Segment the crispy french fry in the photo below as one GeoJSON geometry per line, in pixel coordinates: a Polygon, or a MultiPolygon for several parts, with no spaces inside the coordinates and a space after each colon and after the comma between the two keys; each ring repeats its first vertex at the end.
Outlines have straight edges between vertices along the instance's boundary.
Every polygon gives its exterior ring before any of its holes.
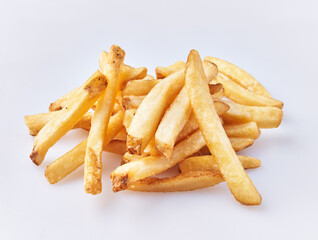
{"type": "Polygon", "coordinates": [[[216,172],[206,171],[194,171],[190,172],[182,173],[177,176],[168,178],[149,178],[143,179],[131,184],[128,189],[133,191],[152,192],[166,192],[185,191],[189,191],[203,188],[213,186],[223,181],[222,175],[216,172]]]}
{"type": "Polygon", "coordinates": [[[249,138],[229,138],[231,144],[233,148],[236,152],[240,151],[250,146],[254,143],[255,139],[249,138]]]}
{"type": "Polygon", "coordinates": [[[214,63],[218,66],[219,72],[220,72],[231,78],[231,79],[247,89],[258,94],[271,98],[271,96],[269,92],[252,76],[248,73],[242,69],[233,64],[215,57],[205,57],[205,61],[209,61],[214,63]]]}
{"type": "Polygon", "coordinates": [[[150,91],[159,81],[160,80],[150,79],[146,79],[141,80],[133,80],[129,81],[125,87],[122,91],[122,96],[131,96],[129,95],[140,96],[147,95],[150,91]]]}
{"type": "Polygon", "coordinates": [[[98,71],[92,75],[86,85],[83,85],[75,95],[72,103],[68,106],[59,111],[59,113],[53,118],[43,127],[35,138],[34,147],[30,156],[32,160],[36,165],[40,165],[44,159],[45,156],[50,147],[51,147],[74,126],[91,107],[103,92],[107,84],[106,78],[98,71]]]}
{"type": "Polygon", "coordinates": [[[260,135],[260,131],[256,123],[257,122],[247,122],[249,123],[238,124],[224,125],[224,129],[226,133],[229,138],[233,137],[242,138],[250,138],[257,139],[260,135]]]}
{"type": "Polygon", "coordinates": [[[185,69],[186,63],[182,61],[178,61],[173,64],[167,67],[157,67],[155,71],[156,71],[156,75],[157,79],[162,79],[167,77],[173,73],[177,72],[181,70],[185,69]]]}
{"type": "Polygon", "coordinates": [[[225,101],[231,108],[225,113],[221,116],[226,124],[233,124],[251,122],[253,121],[256,122],[259,128],[275,128],[279,126],[282,120],[283,115],[283,111],[281,109],[274,107],[267,107],[247,106],[243,105],[229,101],[225,101]]]}
{"type": "Polygon", "coordinates": [[[185,83],[195,117],[201,130],[207,145],[210,151],[215,158],[220,171],[234,197],[240,202],[247,205],[255,205],[261,203],[261,197],[242,166],[224,130],[216,111],[210,94],[208,85],[204,76],[204,72],[201,59],[199,53],[192,49],[188,57],[186,70],[185,83]]]}
{"type": "Polygon", "coordinates": [[[252,106],[268,106],[281,108],[283,107],[283,103],[281,101],[274,99],[270,97],[266,97],[264,96],[251,91],[245,88],[231,79],[225,75],[221,73],[219,73],[215,81],[222,84],[224,88],[224,95],[228,98],[240,104],[252,106]]]}
{"type": "MultiPolygon", "coordinates": [[[[68,175],[75,170],[84,163],[86,148],[87,138],[71,150],[56,160],[52,163],[46,168],[45,175],[48,181],[52,184],[56,183],[68,175]]],[[[110,118],[109,124],[107,129],[107,133],[104,142],[104,151],[113,152],[118,154],[119,151],[122,147],[122,143],[118,143],[117,145],[121,145],[121,147],[114,144],[112,144],[110,148],[108,145],[116,134],[121,130],[123,126],[122,124],[124,117],[124,111],[120,111],[110,118]]]]}
{"type": "Polygon", "coordinates": [[[122,97],[122,103],[123,107],[125,110],[132,109],[137,109],[145,98],[147,96],[141,96],[127,95],[122,97]]]}
{"type": "MultiPolygon", "coordinates": [[[[126,65],[123,65],[122,70],[122,85],[125,85],[125,82],[136,79],[142,79],[146,77],[147,75],[147,68],[143,67],[138,68],[134,68],[130,66],[126,65]]],[[[108,54],[106,51],[102,51],[99,58],[99,63],[101,71],[104,72],[106,71],[105,67],[108,61],[108,54]]]]}
{"type": "Polygon", "coordinates": [[[110,152],[108,153],[113,153],[119,155],[123,155],[126,151],[126,141],[116,140],[112,140],[108,145],[104,146],[103,151],[110,152]]]}
{"type": "Polygon", "coordinates": [[[145,154],[140,155],[130,154],[129,152],[125,152],[122,158],[122,164],[123,164],[133,161],[141,159],[150,155],[145,154]]]}
{"type": "Polygon", "coordinates": [[[127,145],[128,150],[130,153],[141,154],[147,145],[154,134],[165,111],[171,103],[175,97],[184,85],[184,72],[180,71],[175,73],[160,81],[149,93],[144,99],[139,107],[136,112],[135,116],[132,121],[128,130],[127,145]]]}
{"type": "MultiPolygon", "coordinates": [[[[194,171],[219,171],[219,169],[215,159],[216,158],[211,155],[208,155],[204,156],[197,156],[188,158],[180,162],[179,165],[181,172],[184,173],[194,171]]],[[[261,161],[258,159],[251,157],[246,156],[238,155],[238,158],[245,169],[253,168],[257,168],[261,166],[261,161]]]]}
{"type": "Polygon", "coordinates": [[[151,156],[147,157],[134,161],[130,162],[119,167],[111,173],[111,178],[113,186],[113,191],[117,191],[124,190],[132,183],[144,178],[160,173],[175,165],[179,162],[190,156],[201,149],[205,144],[204,139],[199,129],[190,136],[176,145],[169,159],[163,156],[151,156]]]}
{"type": "Polygon", "coordinates": [[[101,180],[102,170],[102,153],[104,144],[105,136],[107,133],[108,124],[115,104],[115,100],[120,88],[122,81],[121,69],[122,69],[125,53],[119,46],[112,45],[108,57],[108,62],[104,62],[104,65],[101,65],[102,72],[106,77],[108,81],[108,85],[104,93],[98,103],[92,119],[91,127],[87,141],[84,169],[84,186],[86,193],[94,194],[99,194],[102,190],[102,184],[101,180]]]}

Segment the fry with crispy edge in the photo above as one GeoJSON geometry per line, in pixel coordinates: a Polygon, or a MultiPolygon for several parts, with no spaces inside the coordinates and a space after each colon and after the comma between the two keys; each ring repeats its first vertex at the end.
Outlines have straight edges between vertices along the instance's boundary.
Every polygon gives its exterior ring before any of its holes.
{"type": "Polygon", "coordinates": [[[165,78],[173,73],[177,72],[181,70],[184,70],[186,65],[185,62],[181,61],[178,61],[173,64],[167,67],[157,67],[155,71],[156,71],[156,75],[157,79],[161,79],[165,78]]]}
{"type": "Polygon", "coordinates": [[[237,66],[233,64],[218,58],[212,57],[207,57],[209,56],[205,57],[205,61],[209,61],[214,63],[218,66],[219,72],[220,72],[231,78],[231,79],[247,89],[258,94],[271,98],[270,94],[255,78],[245,71],[237,66]]]}
{"type": "Polygon", "coordinates": [[[36,165],[40,165],[44,159],[45,156],[50,147],[51,147],[74,126],[91,107],[105,90],[107,84],[106,79],[98,70],[90,78],[90,80],[77,91],[72,102],[68,106],[64,108],[42,128],[36,137],[34,143],[34,147],[30,156],[32,160],[36,165]]]}
{"type": "Polygon", "coordinates": [[[102,190],[102,184],[101,180],[102,170],[102,154],[105,137],[106,136],[110,117],[114,106],[116,97],[119,91],[122,80],[121,71],[125,55],[125,52],[118,46],[112,45],[108,57],[108,62],[104,62],[105,66],[101,66],[102,72],[106,77],[108,81],[108,85],[104,93],[99,100],[92,118],[91,127],[87,141],[84,168],[84,186],[86,193],[94,194],[99,194],[102,190]]]}
{"type": "Polygon", "coordinates": [[[225,75],[221,73],[220,72],[215,80],[215,82],[220,83],[223,85],[224,89],[224,95],[228,98],[240,104],[252,106],[268,106],[281,108],[283,107],[283,103],[281,101],[274,99],[270,97],[266,97],[264,96],[251,91],[245,88],[231,79],[225,75]]]}
{"type": "Polygon", "coordinates": [[[137,80],[132,80],[127,83],[125,87],[122,91],[122,96],[127,96],[131,95],[140,96],[147,95],[150,91],[150,90],[160,81],[152,78],[146,77],[145,79],[137,80]]]}
{"type": "Polygon", "coordinates": [[[186,70],[185,83],[195,117],[201,130],[207,145],[211,153],[215,158],[219,169],[231,192],[238,201],[246,205],[257,205],[261,203],[261,197],[242,166],[224,130],[216,111],[210,94],[208,85],[206,81],[201,59],[199,53],[195,50],[192,49],[188,57],[186,70]]]}
{"type": "Polygon", "coordinates": [[[139,107],[136,112],[135,116],[132,121],[129,127],[128,131],[127,144],[127,148],[130,153],[141,154],[147,145],[154,134],[164,113],[175,97],[184,85],[184,71],[180,71],[175,73],[160,81],[149,93],[144,99],[139,107]]]}
{"type": "MultiPolygon", "coordinates": [[[[84,163],[86,148],[87,138],[71,150],[56,160],[52,163],[46,168],[45,175],[48,181],[52,184],[56,183],[68,175],[79,167],[84,163]]],[[[118,154],[122,152],[122,141],[116,141],[117,144],[112,144],[110,148],[108,145],[111,141],[118,133],[123,127],[122,123],[124,118],[124,111],[120,111],[114,115],[110,119],[109,124],[107,129],[107,133],[105,137],[103,150],[111,152],[118,154]]]]}
{"type": "Polygon", "coordinates": [[[197,152],[204,146],[205,146],[205,142],[200,130],[198,130],[187,138],[176,145],[169,159],[163,156],[151,156],[140,159],[123,165],[119,167],[112,172],[111,177],[114,192],[127,189],[130,184],[139,180],[162,172],[175,165],[186,158],[197,152]]]}

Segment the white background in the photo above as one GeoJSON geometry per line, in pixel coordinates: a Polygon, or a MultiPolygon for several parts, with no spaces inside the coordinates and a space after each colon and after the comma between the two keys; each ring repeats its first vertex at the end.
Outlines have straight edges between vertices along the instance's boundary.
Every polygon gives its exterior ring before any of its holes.
{"type": "Polygon", "coordinates": [[[315,229],[318,221],[317,166],[317,106],[318,6],[317,1],[159,1],[155,2],[149,1],[2,1],[0,7],[0,102],[1,106],[0,143],[1,147],[0,188],[0,239],[91,239],[95,238],[112,239],[231,239],[317,239],[318,235],[315,229]],[[261,206],[247,207],[236,202],[224,183],[212,188],[182,193],[142,193],[128,192],[112,193],[109,174],[120,162],[119,156],[104,154],[103,193],[97,196],[85,195],[83,187],[83,169],[79,170],[56,185],[49,185],[44,176],[45,166],[69,150],[87,135],[84,131],[72,131],[50,150],[41,167],[36,167],[29,158],[34,138],[29,135],[23,121],[23,116],[47,111],[49,103],[82,83],[98,68],[99,53],[110,48],[111,44],[117,44],[126,50],[126,63],[137,67],[146,66],[152,74],[156,65],[167,66],[178,60],[185,60],[190,49],[196,48],[202,56],[210,55],[220,57],[240,66],[252,74],[269,90],[272,95],[285,103],[283,123],[278,129],[264,130],[252,148],[242,153],[262,159],[262,168],[247,171],[264,199],[261,206]]]}

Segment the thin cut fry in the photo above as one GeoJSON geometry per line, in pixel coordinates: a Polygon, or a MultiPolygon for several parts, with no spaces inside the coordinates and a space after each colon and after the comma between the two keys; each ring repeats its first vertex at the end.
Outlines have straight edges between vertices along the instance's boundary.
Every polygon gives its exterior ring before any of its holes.
{"type": "Polygon", "coordinates": [[[126,151],[126,141],[116,140],[112,140],[108,145],[104,146],[103,151],[110,152],[108,153],[113,153],[119,155],[123,155],[126,151]]]}
{"type": "Polygon", "coordinates": [[[175,73],[164,79],[154,87],[144,99],[139,107],[136,112],[136,113],[128,130],[127,147],[129,152],[137,154],[141,154],[147,145],[154,134],[165,111],[171,103],[183,86],[184,82],[184,72],[180,71],[175,73]]]}
{"type": "Polygon", "coordinates": [[[177,62],[167,67],[157,67],[155,71],[156,71],[156,75],[157,79],[162,79],[167,77],[173,73],[177,72],[181,70],[184,70],[186,65],[185,62],[181,61],[177,61],[177,62]]]}
{"type": "Polygon", "coordinates": [[[147,95],[150,91],[159,81],[154,79],[149,80],[145,79],[147,80],[133,80],[129,81],[125,87],[122,91],[122,96],[127,96],[131,95],[140,96],[147,95]]]}
{"type": "Polygon", "coordinates": [[[231,144],[233,148],[236,152],[240,151],[250,146],[254,143],[255,139],[249,138],[229,138],[231,144]]]}
{"type": "Polygon", "coordinates": [[[125,55],[125,52],[119,47],[113,44],[108,55],[108,61],[101,68],[108,81],[108,85],[104,93],[98,103],[92,119],[91,127],[87,141],[84,169],[84,186],[86,193],[95,194],[93,195],[100,193],[102,189],[101,174],[102,176],[102,163],[101,159],[105,137],[110,119],[118,92],[119,92],[122,81],[121,71],[125,55]]]}
{"type": "MultiPolygon", "coordinates": [[[[52,184],[56,183],[68,175],[75,170],[84,163],[86,148],[87,138],[71,150],[56,160],[48,166],[46,170],[45,175],[48,181],[52,184]]],[[[124,111],[120,111],[111,117],[109,123],[105,140],[104,141],[104,151],[108,151],[111,152],[116,151],[115,153],[119,154],[120,147],[112,145],[112,147],[106,147],[117,133],[121,130],[123,126],[122,124],[124,116],[124,111]]],[[[122,145],[122,143],[118,144],[116,145],[122,145]]]]}
{"type": "Polygon", "coordinates": [[[233,64],[215,57],[205,57],[205,60],[208,61],[215,63],[218,67],[219,71],[220,72],[228,76],[234,81],[251,91],[269,98],[271,97],[270,93],[252,76],[248,73],[242,69],[233,64]]]}
{"type": "Polygon", "coordinates": [[[235,198],[240,202],[247,205],[261,204],[261,197],[250,179],[244,170],[224,130],[216,111],[211,97],[206,79],[204,79],[204,73],[200,56],[198,52],[192,49],[188,57],[186,72],[185,83],[195,117],[203,134],[204,138],[211,153],[215,158],[220,171],[228,186],[235,198]]]}
{"type": "Polygon", "coordinates": [[[106,78],[98,71],[92,75],[86,85],[82,86],[76,94],[74,99],[72,103],[68,106],[59,111],[59,113],[53,118],[43,127],[35,138],[34,147],[30,156],[32,160],[36,165],[40,165],[44,159],[45,156],[50,147],[51,147],[74,126],[91,107],[103,92],[107,84],[106,78]]]}
{"type": "MultiPolygon", "coordinates": [[[[73,97],[76,93],[81,87],[81,86],[72,90],[68,93],[55,101],[49,105],[49,111],[56,111],[60,110],[69,104],[69,103],[73,98],[73,97]]],[[[86,82],[85,82],[84,85],[88,83],[86,82]]]]}
{"type": "MultiPolygon", "coordinates": [[[[214,157],[210,155],[206,155],[208,156],[197,156],[188,158],[179,163],[179,166],[182,173],[184,173],[194,171],[219,171],[216,161],[214,157]]],[[[261,161],[258,159],[251,157],[246,156],[238,155],[238,158],[245,169],[253,168],[257,168],[261,166],[261,161]]]]}
{"type": "Polygon", "coordinates": [[[260,135],[260,131],[256,123],[257,122],[247,122],[249,123],[238,124],[224,125],[224,129],[228,137],[249,138],[257,139],[260,135]]]}
{"type": "Polygon", "coordinates": [[[221,116],[226,124],[236,124],[241,123],[252,122],[252,121],[256,122],[259,128],[275,128],[279,126],[282,120],[283,115],[283,111],[281,109],[274,107],[267,107],[247,106],[243,105],[229,101],[225,101],[231,108],[225,113],[221,116]]]}
{"type": "Polygon", "coordinates": [[[122,103],[123,107],[125,110],[132,109],[137,109],[140,105],[146,96],[139,96],[127,95],[122,97],[122,103]]]}
{"type": "Polygon", "coordinates": [[[182,173],[177,176],[168,178],[149,178],[143,179],[131,184],[128,189],[133,191],[152,192],[166,192],[185,191],[189,191],[208,187],[213,186],[223,181],[222,175],[216,172],[206,171],[196,171],[190,172],[182,173]]]}

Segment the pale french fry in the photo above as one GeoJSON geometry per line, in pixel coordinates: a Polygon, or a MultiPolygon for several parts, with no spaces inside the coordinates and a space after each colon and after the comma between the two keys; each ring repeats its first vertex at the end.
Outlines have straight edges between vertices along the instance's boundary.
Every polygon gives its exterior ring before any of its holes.
{"type": "MultiPolygon", "coordinates": [[[[52,184],[56,183],[68,175],[75,170],[84,163],[86,148],[87,138],[71,150],[56,160],[52,163],[46,168],[45,175],[48,181],[52,184]]],[[[119,146],[115,148],[112,144],[112,147],[107,147],[107,146],[113,138],[123,127],[122,123],[124,118],[124,111],[120,111],[110,118],[109,124],[107,129],[107,133],[104,142],[104,151],[114,152],[118,154],[118,150],[120,150],[119,146]]],[[[116,145],[122,145],[121,143],[116,145]]]]}
{"type": "Polygon", "coordinates": [[[221,100],[224,96],[224,89],[222,84],[218,83],[214,84],[209,84],[209,86],[210,94],[211,94],[213,99],[217,100],[221,100]]]}
{"type": "Polygon", "coordinates": [[[229,101],[224,101],[231,107],[228,111],[222,115],[223,121],[224,119],[225,124],[233,124],[251,122],[253,121],[256,122],[259,128],[275,128],[279,126],[282,120],[283,115],[283,111],[281,109],[274,107],[267,107],[247,106],[243,105],[229,101]]]}
{"type": "Polygon", "coordinates": [[[91,107],[103,92],[107,84],[106,79],[98,70],[91,76],[89,81],[79,89],[75,95],[72,103],[63,109],[42,128],[36,137],[34,143],[34,147],[30,156],[32,160],[36,165],[40,165],[44,159],[45,156],[50,147],[51,147],[63,136],[70,130],[74,127],[74,126],[91,107]]]}
{"type": "Polygon", "coordinates": [[[167,77],[173,73],[177,72],[181,70],[184,70],[186,65],[185,62],[181,61],[178,61],[173,64],[167,67],[157,67],[155,71],[156,71],[156,75],[157,79],[162,79],[167,77]]]}
{"type": "Polygon", "coordinates": [[[224,129],[228,137],[249,138],[257,139],[260,135],[260,131],[256,123],[257,122],[247,122],[249,123],[238,124],[224,125],[224,129]]]}
{"type": "Polygon", "coordinates": [[[283,107],[283,103],[281,101],[274,99],[270,97],[266,97],[264,96],[251,91],[245,88],[231,79],[225,75],[221,73],[219,73],[215,81],[222,84],[224,88],[224,95],[228,98],[240,104],[252,106],[268,106],[281,108],[283,107]]]}
{"type": "Polygon", "coordinates": [[[234,197],[240,202],[247,205],[256,205],[261,203],[261,197],[242,166],[225,132],[215,109],[213,101],[210,94],[208,85],[204,76],[204,72],[201,59],[199,53],[192,49],[188,57],[186,70],[185,83],[195,117],[201,130],[207,145],[210,151],[215,158],[220,171],[234,197]]]}
{"type": "Polygon", "coordinates": [[[107,133],[108,124],[114,107],[117,94],[119,93],[122,80],[121,70],[125,56],[125,52],[118,46],[112,45],[108,57],[108,61],[103,63],[105,65],[101,65],[102,72],[106,77],[108,81],[108,85],[104,93],[98,103],[92,119],[90,132],[87,141],[84,169],[84,186],[86,193],[94,194],[99,194],[102,190],[102,184],[101,180],[102,170],[102,153],[104,144],[105,136],[107,133]]]}
{"type": "Polygon", "coordinates": [[[129,109],[125,111],[125,115],[124,119],[123,124],[126,129],[126,133],[132,121],[133,117],[134,117],[137,110],[138,109],[129,109]]]}
{"type": "Polygon", "coordinates": [[[124,141],[126,141],[127,137],[127,133],[125,128],[123,128],[115,137],[114,139],[124,141]]]}
{"type": "Polygon", "coordinates": [[[231,144],[233,148],[236,152],[240,151],[250,146],[254,143],[255,139],[249,138],[229,138],[231,144]]]}
{"type": "Polygon", "coordinates": [[[122,99],[122,103],[123,107],[125,110],[132,109],[137,109],[145,98],[147,96],[138,96],[128,95],[130,96],[126,95],[128,96],[123,96],[122,99]]]}
{"type": "MultiPolygon", "coordinates": [[[[216,158],[211,155],[208,155],[204,156],[197,156],[188,158],[180,162],[179,165],[181,172],[184,173],[194,171],[219,171],[219,169],[215,159],[216,158]]],[[[251,157],[239,155],[237,155],[242,165],[245,169],[253,168],[257,168],[261,166],[261,161],[258,159],[251,157]]]]}
{"type": "MultiPolygon", "coordinates": [[[[125,85],[125,82],[136,79],[142,79],[146,77],[147,75],[147,68],[143,67],[138,68],[134,68],[130,66],[124,64],[122,68],[122,85],[125,85]]],[[[103,72],[107,69],[105,69],[106,64],[108,61],[108,54],[106,51],[102,51],[99,58],[99,63],[101,71],[103,72]]]]}
{"type": "Polygon", "coordinates": [[[152,192],[168,192],[185,191],[189,191],[208,187],[213,186],[223,181],[222,175],[216,172],[206,171],[194,171],[190,172],[182,173],[177,176],[168,178],[149,178],[143,179],[129,185],[128,189],[133,191],[152,192]]]}
{"type": "Polygon", "coordinates": [[[125,87],[122,91],[122,96],[131,96],[129,95],[140,96],[147,95],[150,91],[159,81],[160,80],[150,79],[144,79],[140,80],[133,80],[129,81],[125,87]]]}
{"type": "Polygon", "coordinates": [[[258,94],[271,98],[271,96],[269,92],[252,76],[248,73],[242,69],[233,64],[215,57],[205,57],[205,61],[209,61],[214,63],[218,66],[219,72],[220,72],[228,76],[234,81],[241,85],[247,89],[258,94]]]}
{"type": "Polygon", "coordinates": [[[155,137],[152,137],[148,144],[144,150],[144,154],[148,155],[155,156],[161,155],[161,152],[157,150],[155,143],[155,137]]]}
{"type": "Polygon", "coordinates": [[[187,138],[176,145],[169,159],[163,156],[151,156],[127,163],[119,167],[111,173],[111,178],[113,186],[113,191],[117,191],[124,190],[132,183],[144,178],[160,173],[175,165],[179,162],[190,156],[200,150],[205,144],[204,138],[199,130],[191,135],[187,138]]]}
{"type": "Polygon", "coordinates": [[[175,73],[160,81],[149,93],[144,99],[139,107],[136,112],[135,116],[132,121],[128,130],[127,144],[128,152],[136,154],[141,154],[147,145],[154,134],[164,113],[175,97],[184,85],[184,72],[180,71],[175,73]]]}
{"type": "Polygon", "coordinates": [[[140,155],[130,154],[129,152],[125,152],[122,158],[122,164],[123,164],[133,161],[141,159],[150,155],[145,154],[140,155]]]}

